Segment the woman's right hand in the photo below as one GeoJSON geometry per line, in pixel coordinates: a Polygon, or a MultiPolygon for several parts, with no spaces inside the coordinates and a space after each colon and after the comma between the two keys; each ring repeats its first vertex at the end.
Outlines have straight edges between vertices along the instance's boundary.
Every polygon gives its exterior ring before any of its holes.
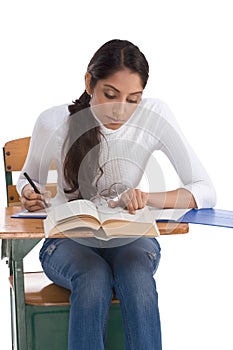
{"type": "Polygon", "coordinates": [[[108,201],[108,205],[112,208],[117,207],[115,206],[120,206],[127,209],[131,214],[135,214],[136,210],[144,208],[146,206],[148,197],[148,193],[144,192],[143,192],[139,189],[137,189],[129,188],[121,194],[118,200],[114,201],[115,200],[110,200],[108,201]]]}
{"type": "Polygon", "coordinates": [[[41,194],[37,194],[31,186],[30,183],[23,188],[21,195],[20,200],[26,210],[31,211],[35,211],[39,210],[44,209],[49,206],[50,198],[51,198],[51,194],[49,191],[41,192],[41,194]]]}

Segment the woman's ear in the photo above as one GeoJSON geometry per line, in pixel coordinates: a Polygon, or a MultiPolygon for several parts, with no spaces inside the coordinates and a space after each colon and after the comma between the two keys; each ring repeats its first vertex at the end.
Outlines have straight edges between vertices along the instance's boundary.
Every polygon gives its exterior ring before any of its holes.
{"type": "Polygon", "coordinates": [[[91,96],[92,94],[92,90],[90,84],[92,76],[91,73],[87,72],[85,75],[85,87],[87,94],[91,96]]]}

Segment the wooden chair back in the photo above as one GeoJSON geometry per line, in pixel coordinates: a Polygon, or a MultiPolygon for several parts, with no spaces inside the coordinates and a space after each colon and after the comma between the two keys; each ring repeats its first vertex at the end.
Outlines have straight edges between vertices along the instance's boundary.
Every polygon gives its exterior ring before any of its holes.
{"type": "MultiPolygon", "coordinates": [[[[19,195],[16,189],[15,180],[15,175],[21,171],[27,156],[28,151],[30,142],[30,137],[23,137],[25,138],[20,138],[6,142],[3,148],[4,165],[6,185],[7,202],[7,206],[20,205],[19,195]]],[[[46,186],[46,189],[50,190],[52,194],[52,198],[56,193],[56,183],[51,183],[46,186]]],[[[55,171],[55,166],[53,162],[50,169],[55,171]]]]}

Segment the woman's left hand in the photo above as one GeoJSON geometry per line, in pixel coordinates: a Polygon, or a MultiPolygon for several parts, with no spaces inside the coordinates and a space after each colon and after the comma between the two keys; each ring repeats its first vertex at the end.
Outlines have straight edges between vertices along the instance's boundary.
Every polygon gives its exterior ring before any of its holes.
{"type": "Polygon", "coordinates": [[[142,209],[146,205],[148,197],[148,193],[142,192],[141,190],[137,189],[128,189],[119,196],[121,197],[117,200],[109,200],[108,205],[112,208],[119,206],[125,208],[130,212],[128,213],[134,214],[136,209],[142,209]]]}

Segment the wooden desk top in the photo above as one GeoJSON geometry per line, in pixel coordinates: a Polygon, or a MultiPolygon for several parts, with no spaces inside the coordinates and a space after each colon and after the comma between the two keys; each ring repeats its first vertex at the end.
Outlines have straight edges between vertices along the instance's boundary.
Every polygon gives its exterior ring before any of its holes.
{"type": "MultiPolygon", "coordinates": [[[[23,209],[19,206],[11,206],[13,207],[0,208],[0,239],[20,239],[41,238],[45,238],[43,227],[43,220],[38,218],[34,219],[22,218],[11,218],[11,215],[23,209]]],[[[189,229],[188,224],[182,223],[174,223],[158,222],[157,224],[161,235],[172,234],[183,234],[188,233],[189,229]]],[[[62,233],[52,236],[58,238],[65,237],[62,233]]]]}

